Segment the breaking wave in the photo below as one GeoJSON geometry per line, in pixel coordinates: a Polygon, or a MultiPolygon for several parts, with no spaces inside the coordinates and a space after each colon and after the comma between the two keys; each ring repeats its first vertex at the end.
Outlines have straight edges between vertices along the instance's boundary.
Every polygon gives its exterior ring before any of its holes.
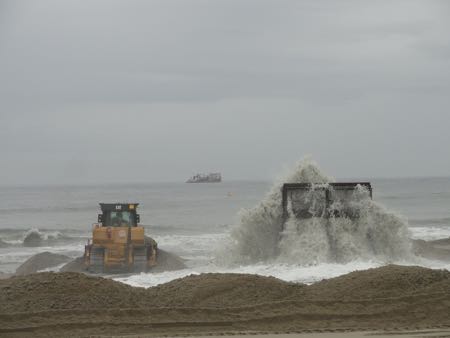
{"type": "Polygon", "coordinates": [[[23,239],[23,245],[26,246],[39,246],[43,244],[43,242],[52,241],[62,238],[63,236],[60,232],[46,233],[44,233],[40,231],[36,228],[32,228],[25,233],[23,239]]]}
{"type": "MultiPolygon", "coordinates": [[[[348,205],[344,206],[336,202],[330,207],[336,210],[350,206],[359,216],[354,218],[344,217],[325,217],[318,215],[305,219],[296,218],[292,210],[292,206],[288,206],[288,219],[284,222],[281,191],[283,183],[309,183],[323,186],[335,180],[323,174],[315,162],[308,158],[298,162],[293,171],[281,180],[275,183],[263,200],[254,208],[240,211],[240,224],[232,229],[230,239],[225,248],[227,254],[220,253],[218,261],[229,264],[251,264],[262,262],[292,263],[306,265],[325,263],[343,263],[363,259],[375,259],[389,262],[408,258],[411,254],[408,225],[406,220],[371,200],[367,191],[362,186],[355,190],[349,198],[348,205]]],[[[312,209],[321,202],[313,188],[307,197],[312,209]]]]}
{"type": "Polygon", "coordinates": [[[60,231],[56,230],[44,230],[36,228],[31,228],[25,231],[14,229],[2,229],[0,232],[0,248],[13,247],[33,247],[50,246],[83,242],[88,238],[84,234],[80,233],[67,232],[63,230],[60,231]]]}

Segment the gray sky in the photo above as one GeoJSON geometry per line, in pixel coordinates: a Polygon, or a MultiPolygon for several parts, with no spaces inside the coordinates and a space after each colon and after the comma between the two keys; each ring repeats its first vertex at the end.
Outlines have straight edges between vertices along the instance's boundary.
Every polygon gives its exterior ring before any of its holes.
{"type": "Polygon", "coordinates": [[[271,179],[285,166],[310,153],[328,174],[340,177],[450,176],[450,2],[429,0],[379,1],[196,0],[126,1],[0,0],[0,184],[180,181],[198,171],[221,171],[226,179],[271,179]]]}

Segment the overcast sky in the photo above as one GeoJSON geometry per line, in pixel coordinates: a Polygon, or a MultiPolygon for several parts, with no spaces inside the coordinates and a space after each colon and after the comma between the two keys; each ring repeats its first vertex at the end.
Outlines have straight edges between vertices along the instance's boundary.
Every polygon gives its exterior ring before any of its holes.
{"type": "Polygon", "coordinates": [[[221,171],[226,179],[271,179],[284,167],[309,153],[330,176],[347,177],[449,176],[450,169],[450,2],[426,0],[382,1],[195,0],[127,1],[0,0],[0,184],[182,181],[195,172],[221,171]]]}

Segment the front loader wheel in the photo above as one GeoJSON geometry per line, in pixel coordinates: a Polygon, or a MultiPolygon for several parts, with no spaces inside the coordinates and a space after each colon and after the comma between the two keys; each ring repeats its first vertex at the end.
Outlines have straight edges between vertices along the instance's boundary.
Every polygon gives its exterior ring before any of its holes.
{"type": "Polygon", "coordinates": [[[146,272],[147,270],[147,252],[145,247],[143,248],[135,248],[133,251],[134,256],[133,257],[133,271],[137,273],[142,272],[146,272]]]}
{"type": "Polygon", "coordinates": [[[88,271],[92,273],[97,273],[99,274],[104,272],[104,249],[102,248],[93,248],[91,249],[90,258],[90,262],[89,266],[88,271]]]}

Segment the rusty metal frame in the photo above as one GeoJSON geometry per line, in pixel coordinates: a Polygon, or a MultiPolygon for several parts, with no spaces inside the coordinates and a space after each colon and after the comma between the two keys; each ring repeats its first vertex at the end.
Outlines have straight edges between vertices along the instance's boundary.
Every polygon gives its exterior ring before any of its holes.
{"type": "Polygon", "coordinates": [[[282,190],[282,197],[283,219],[286,220],[288,216],[287,206],[288,202],[288,195],[289,191],[302,190],[310,190],[313,188],[317,190],[325,190],[326,198],[326,209],[328,209],[331,203],[330,194],[330,190],[347,190],[351,191],[355,190],[358,185],[365,187],[369,192],[371,200],[373,197],[373,192],[372,187],[370,182],[340,182],[336,183],[287,183],[283,185],[282,190]]]}

